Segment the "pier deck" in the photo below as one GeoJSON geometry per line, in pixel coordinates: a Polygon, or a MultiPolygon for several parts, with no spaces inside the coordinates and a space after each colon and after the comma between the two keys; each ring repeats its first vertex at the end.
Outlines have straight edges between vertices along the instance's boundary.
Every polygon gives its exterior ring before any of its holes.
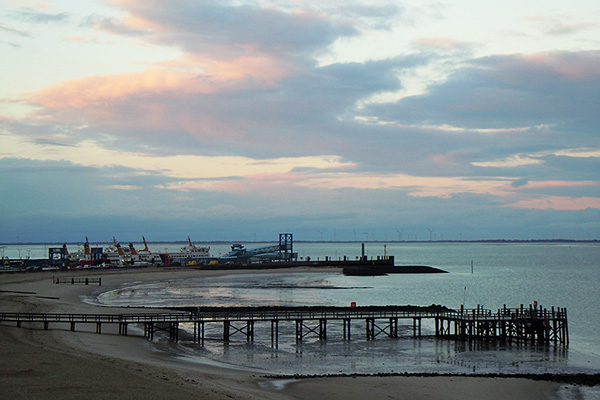
{"type": "Polygon", "coordinates": [[[407,320],[412,323],[412,337],[422,337],[421,320],[432,320],[435,326],[434,333],[436,337],[467,341],[491,341],[505,343],[552,345],[568,346],[568,326],[566,309],[553,307],[549,310],[535,307],[503,308],[496,311],[481,308],[453,310],[440,306],[419,307],[415,306],[367,306],[363,307],[225,307],[197,308],[165,313],[107,314],[0,313],[0,322],[15,323],[20,328],[23,323],[41,324],[45,330],[56,324],[68,325],[73,332],[79,324],[95,325],[96,333],[102,333],[102,326],[106,324],[117,325],[119,334],[127,336],[129,324],[143,325],[145,338],[152,340],[156,331],[167,331],[171,340],[179,341],[180,324],[193,324],[193,342],[204,343],[205,324],[223,324],[223,341],[229,341],[235,333],[244,336],[248,342],[254,341],[254,324],[270,324],[271,341],[274,346],[278,344],[280,323],[292,323],[295,327],[295,341],[299,342],[309,335],[317,336],[319,340],[327,340],[327,322],[342,323],[343,339],[350,340],[352,322],[363,321],[367,340],[372,340],[380,335],[395,338],[399,337],[398,320],[407,320]]]}

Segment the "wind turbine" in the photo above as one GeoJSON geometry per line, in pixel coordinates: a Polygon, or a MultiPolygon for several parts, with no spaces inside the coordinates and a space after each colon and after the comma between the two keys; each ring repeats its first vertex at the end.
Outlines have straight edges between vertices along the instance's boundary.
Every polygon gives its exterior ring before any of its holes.
{"type": "Polygon", "coordinates": [[[318,234],[319,232],[321,237],[321,243],[323,240],[323,232],[319,230],[317,230],[318,234]]]}
{"type": "Polygon", "coordinates": [[[398,241],[401,242],[402,240],[402,232],[397,230],[396,232],[398,233],[398,241]]]}
{"type": "Polygon", "coordinates": [[[430,241],[432,241],[432,232],[433,232],[430,228],[426,227],[427,230],[429,231],[430,241]]]}

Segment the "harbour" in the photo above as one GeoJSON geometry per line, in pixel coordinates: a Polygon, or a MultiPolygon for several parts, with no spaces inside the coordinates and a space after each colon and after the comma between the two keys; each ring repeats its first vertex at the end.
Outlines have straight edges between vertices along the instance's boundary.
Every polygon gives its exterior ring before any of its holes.
{"type": "Polygon", "coordinates": [[[232,243],[230,251],[223,255],[216,256],[210,255],[210,246],[196,246],[188,236],[188,243],[177,252],[170,252],[166,249],[162,252],[150,251],[146,239],[142,236],[144,249],[138,251],[132,242],[123,247],[113,236],[113,244],[107,247],[91,247],[87,237],[82,249],[78,249],[75,253],[70,253],[66,243],[59,247],[49,247],[47,258],[21,258],[21,249],[19,249],[19,259],[12,259],[2,254],[2,270],[6,272],[53,270],[71,270],[97,268],[101,269],[162,266],[181,266],[211,270],[230,269],[263,269],[296,268],[300,267],[319,268],[323,267],[342,268],[342,272],[347,275],[362,275],[369,276],[399,273],[445,273],[442,269],[421,265],[408,265],[396,266],[394,257],[386,254],[384,245],[384,254],[373,257],[368,257],[365,250],[365,243],[361,244],[361,255],[337,257],[326,256],[322,259],[313,259],[309,256],[299,257],[293,246],[293,233],[279,233],[279,243],[247,249],[242,243],[232,243]]]}

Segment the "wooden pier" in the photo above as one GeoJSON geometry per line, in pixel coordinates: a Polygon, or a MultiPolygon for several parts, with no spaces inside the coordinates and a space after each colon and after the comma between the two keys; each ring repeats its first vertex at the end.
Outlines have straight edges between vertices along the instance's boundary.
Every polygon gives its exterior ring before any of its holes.
{"type": "Polygon", "coordinates": [[[494,341],[504,343],[559,344],[565,346],[569,344],[567,308],[558,308],[544,309],[532,306],[525,308],[521,304],[520,308],[508,310],[505,306],[495,312],[478,307],[472,310],[466,310],[462,309],[458,312],[436,318],[436,336],[465,340],[473,340],[494,341]]]}
{"type": "Polygon", "coordinates": [[[352,328],[364,322],[366,340],[373,340],[379,336],[394,338],[400,337],[399,322],[405,321],[403,332],[409,332],[409,336],[417,338],[422,336],[422,320],[430,320],[435,326],[434,333],[435,337],[466,341],[480,341],[504,343],[569,346],[567,310],[562,308],[548,310],[535,307],[503,308],[496,311],[481,308],[452,310],[439,306],[420,307],[412,306],[368,306],[364,307],[227,307],[199,308],[188,311],[165,313],[119,314],[61,314],[39,313],[0,313],[0,322],[11,322],[21,327],[23,323],[42,324],[45,330],[50,329],[50,324],[67,326],[74,332],[77,325],[94,325],[96,333],[101,334],[103,325],[118,325],[118,334],[128,336],[128,327],[133,324],[142,325],[145,338],[152,341],[156,332],[162,331],[167,332],[171,340],[178,341],[182,323],[192,334],[192,342],[204,344],[206,324],[222,325],[222,340],[227,343],[235,335],[242,336],[248,343],[255,340],[255,324],[270,326],[270,339],[274,347],[278,346],[281,325],[288,324],[288,330],[293,329],[295,341],[300,342],[309,336],[322,340],[328,340],[328,324],[342,324],[335,332],[343,332],[343,340],[351,340],[352,328]]]}

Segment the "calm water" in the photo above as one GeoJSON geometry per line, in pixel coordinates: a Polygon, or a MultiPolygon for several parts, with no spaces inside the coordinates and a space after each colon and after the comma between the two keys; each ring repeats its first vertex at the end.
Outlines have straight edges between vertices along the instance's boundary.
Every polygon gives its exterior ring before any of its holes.
{"type": "MultiPolygon", "coordinates": [[[[280,348],[272,349],[270,341],[270,325],[255,326],[255,344],[247,344],[244,336],[234,336],[227,346],[218,340],[222,326],[207,327],[208,340],[203,348],[186,343],[175,345],[166,340],[157,342],[154,350],[173,353],[191,360],[211,361],[285,374],[302,373],[447,372],[596,372],[600,371],[600,293],[600,245],[587,243],[547,244],[481,244],[477,243],[449,244],[428,243],[414,244],[369,244],[365,246],[368,256],[394,255],[397,265],[410,264],[430,265],[447,270],[450,274],[414,275],[395,275],[372,277],[349,277],[336,273],[255,274],[128,285],[86,300],[100,304],[173,306],[190,305],[348,305],[353,301],[360,305],[414,304],[419,305],[442,304],[452,308],[482,306],[493,309],[531,304],[535,301],[546,307],[567,307],[569,314],[570,347],[566,350],[527,348],[469,348],[466,344],[427,338],[413,341],[409,334],[412,325],[399,327],[406,337],[396,340],[380,337],[368,343],[364,338],[364,326],[353,326],[353,341],[343,341],[333,321],[328,326],[328,339],[325,343],[309,337],[301,344],[293,344],[293,326],[280,326],[280,348]]],[[[294,247],[301,257],[322,258],[360,255],[360,244],[298,243],[294,247]]],[[[152,250],[176,250],[180,245],[166,243],[150,246],[152,250]]],[[[212,245],[211,254],[225,254],[229,249],[227,245],[212,245]]],[[[423,323],[423,334],[431,334],[434,328],[423,323]]],[[[44,248],[30,249],[32,259],[36,250],[43,254],[44,248]]],[[[4,251],[14,253],[14,245],[4,251]]]]}

